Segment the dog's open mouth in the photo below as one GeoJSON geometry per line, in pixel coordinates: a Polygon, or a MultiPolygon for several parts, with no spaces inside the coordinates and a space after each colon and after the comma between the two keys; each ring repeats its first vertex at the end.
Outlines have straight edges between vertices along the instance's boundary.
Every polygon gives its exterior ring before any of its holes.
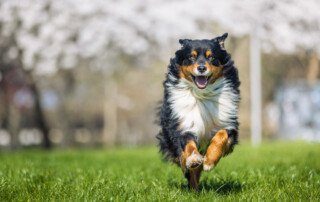
{"type": "Polygon", "coordinates": [[[208,83],[208,82],[212,76],[212,74],[209,76],[195,76],[191,75],[194,82],[199,89],[203,89],[206,88],[206,87],[208,83]]]}

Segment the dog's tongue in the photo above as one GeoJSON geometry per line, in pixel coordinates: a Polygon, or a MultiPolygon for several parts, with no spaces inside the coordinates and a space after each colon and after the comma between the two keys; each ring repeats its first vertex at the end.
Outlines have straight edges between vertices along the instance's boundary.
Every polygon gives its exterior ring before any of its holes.
{"type": "Polygon", "coordinates": [[[204,87],[206,84],[207,80],[205,76],[196,76],[195,80],[199,87],[204,87]]]}

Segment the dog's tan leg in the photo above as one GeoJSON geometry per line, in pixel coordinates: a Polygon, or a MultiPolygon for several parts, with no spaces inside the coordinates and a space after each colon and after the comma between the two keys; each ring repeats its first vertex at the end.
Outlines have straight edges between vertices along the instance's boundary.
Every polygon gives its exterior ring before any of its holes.
{"type": "Polygon", "coordinates": [[[201,165],[203,161],[203,158],[199,152],[198,152],[196,144],[194,141],[189,141],[186,146],[184,151],[183,151],[181,155],[180,164],[183,170],[185,171],[191,169],[193,169],[201,165]]]}
{"type": "Polygon", "coordinates": [[[226,130],[221,130],[216,133],[216,134],[211,140],[209,147],[208,147],[204,161],[203,168],[203,170],[208,171],[209,171],[216,166],[222,156],[223,156],[229,152],[230,141],[226,130]]]}
{"type": "Polygon", "coordinates": [[[194,141],[189,141],[186,146],[184,151],[182,153],[180,159],[180,165],[183,171],[189,182],[190,187],[198,191],[198,185],[202,169],[202,166],[199,166],[203,163],[203,158],[199,152],[198,152],[196,144],[194,141]]]}

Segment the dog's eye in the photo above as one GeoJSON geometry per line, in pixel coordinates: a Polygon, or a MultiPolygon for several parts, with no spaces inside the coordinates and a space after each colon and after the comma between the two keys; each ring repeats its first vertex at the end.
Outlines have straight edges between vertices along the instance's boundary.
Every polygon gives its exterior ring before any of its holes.
{"type": "Polygon", "coordinates": [[[213,60],[215,58],[213,56],[209,56],[208,58],[209,60],[213,60]]]}
{"type": "Polygon", "coordinates": [[[194,60],[196,58],[193,56],[189,56],[189,60],[194,60]]]}

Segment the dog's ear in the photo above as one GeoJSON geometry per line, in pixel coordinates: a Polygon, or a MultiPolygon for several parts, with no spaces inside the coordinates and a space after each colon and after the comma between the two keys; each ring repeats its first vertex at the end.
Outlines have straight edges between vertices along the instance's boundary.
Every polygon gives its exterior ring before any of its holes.
{"type": "Polygon", "coordinates": [[[228,37],[228,33],[224,33],[223,35],[218,37],[213,40],[216,40],[219,44],[221,49],[224,50],[225,50],[224,43],[225,39],[228,37]]]}
{"type": "Polygon", "coordinates": [[[192,40],[188,39],[179,39],[179,42],[181,45],[183,47],[192,40]]]}

